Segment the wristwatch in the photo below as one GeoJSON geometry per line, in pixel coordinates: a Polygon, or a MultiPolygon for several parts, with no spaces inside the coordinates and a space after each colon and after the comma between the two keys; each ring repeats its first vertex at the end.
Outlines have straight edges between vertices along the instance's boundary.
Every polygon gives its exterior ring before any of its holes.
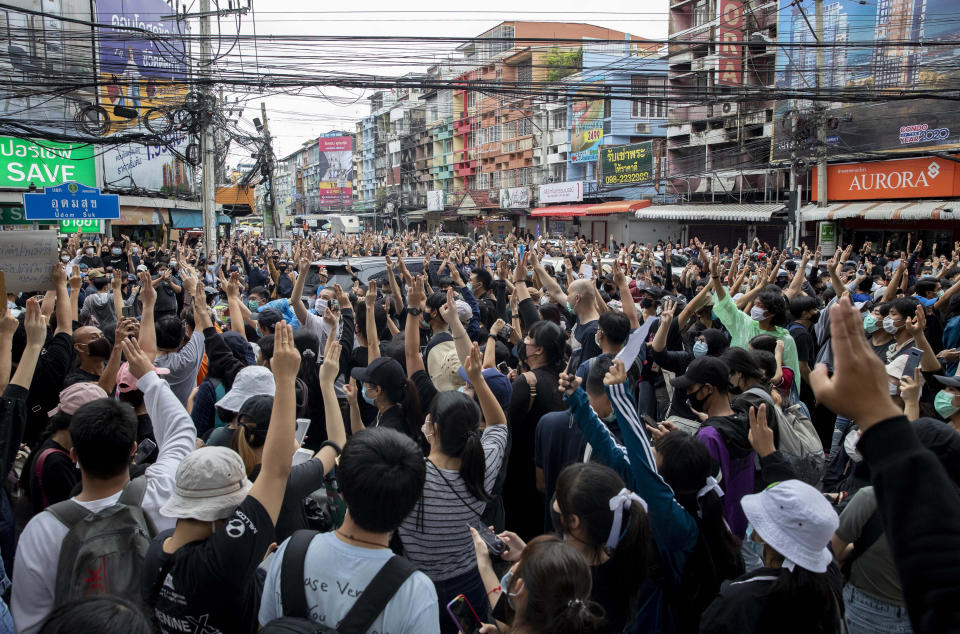
{"type": "Polygon", "coordinates": [[[418,316],[422,314],[424,309],[420,308],[408,308],[407,310],[407,314],[409,315],[418,316]]]}

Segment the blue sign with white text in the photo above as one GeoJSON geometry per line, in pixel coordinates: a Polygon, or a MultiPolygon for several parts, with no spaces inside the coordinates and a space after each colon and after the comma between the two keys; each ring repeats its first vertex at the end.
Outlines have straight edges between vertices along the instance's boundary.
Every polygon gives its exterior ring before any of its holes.
{"type": "Polygon", "coordinates": [[[120,219],[119,196],[115,194],[101,194],[99,189],[70,181],[54,187],[46,187],[43,193],[23,193],[24,203],[25,219],[30,221],[74,219],[120,219]]]}

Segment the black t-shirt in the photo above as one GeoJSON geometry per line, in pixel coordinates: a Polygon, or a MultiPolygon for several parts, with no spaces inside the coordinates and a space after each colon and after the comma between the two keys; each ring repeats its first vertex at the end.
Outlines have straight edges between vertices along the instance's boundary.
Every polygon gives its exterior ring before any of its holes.
{"type": "Polygon", "coordinates": [[[39,435],[46,427],[49,420],[47,413],[56,407],[59,401],[59,393],[65,386],[63,381],[72,368],[74,355],[72,335],[68,333],[62,332],[53,336],[40,355],[32,380],[27,403],[27,423],[24,430],[24,442],[32,447],[39,439],[39,435]]]}
{"type": "Polygon", "coordinates": [[[28,490],[34,511],[38,513],[45,508],[44,503],[44,497],[48,506],[69,498],[74,487],[80,480],[79,472],[65,448],[51,438],[38,447],[29,463],[28,490]],[[39,459],[47,450],[51,450],[44,459],[41,472],[39,459]],[[36,478],[39,471],[40,479],[36,478]]]}
{"type": "Polygon", "coordinates": [[[123,254],[119,255],[111,255],[103,258],[104,266],[111,267],[115,270],[118,270],[126,272],[128,271],[128,261],[126,255],[123,254]]]}
{"type": "MultiPolygon", "coordinates": [[[[310,528],[304,505],[304,499],[324,486],[324,475],[323,461],[316,459],[311,459],[292,467],[288,479],[280,512],[278,516],[275,532],[275,540],[278,544],[294,534],[297,530],[310,528]]],[[[259,474],[261,465],[257,465],[250,478],[254,482],[259,474]]]]}
{"type": "Polygon", "coordinates": [[[99,382],[100,376],[86,371],[79,367],[76,368],[67,375],[63,382],[63,389],[76,383],[85,382],[99,382]]]}
{"type": "Polygon", "coordinates": [[[101,258],[95,255],[88,255],[84,254],[81,258],[78,263],[87,265],[90,269],[99,268],[103,268],[103,263],[101,258]]]}
{"type": "Polygon", "coordinates": [[[160,631],[166,634],[180,634],[184,632],[231,633],[256,632],[260,598],[256,581],[256,571],[274,537],[274,526],[266,510],[255,498],[248,496],[209,539],[184,545],[173,555],[162,553],[158,563],[163,566],[172,558],[173,562],[158,594],[155,606],[155,614],[160,631]]]}
{"type": "Polygon", "coordinates": [[[596,336],[598,329],[598,319],[584,324],[578,324],[574,329],[573,333],[576,340],[580,343],[581,347],[579,351],[574,353],[578,356],[576,363],[573,367],[577,367],[582,362],[597,356],[603,352],[600,347],[596,342],[596,336]]]}
{"type": "Polygon", "coordinates": [[[811,369],[815,366],[816,352],[816,345],[813,337],[806,327],[798,322],[793,322],[787,327],[796,344],[798,361],[806,361],[811,369]]]}
{"type": "Polygon", "coordinates": [[[555,491],[556,482],[560,472],[567,465],[581,461],[587,444],[586,440],[575,423],[571,425],[573,416],[567,411],[547,413],[537,422],[534,455],[534,465],[544,471],[544,498],[546,502],[544,510],[544,531],[549,532],[554,531],[550,516],[549,507],[555,491]]]}

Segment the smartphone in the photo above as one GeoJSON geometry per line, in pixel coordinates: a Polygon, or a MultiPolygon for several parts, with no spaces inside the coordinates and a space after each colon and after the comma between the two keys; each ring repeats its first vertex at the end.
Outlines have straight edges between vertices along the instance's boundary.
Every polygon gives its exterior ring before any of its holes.
{"type": "Polygon", "coordinates": [[[525,252],[526,248],[524,244],[520,244],[518,248],[519,258],[522,262],[525,252]]]}
{"type": "Polygon", "coordinates": [[[298,445],[303,443],[303,442],[311,423],[311,419],[307,418],[296,418],[296,425],[295,438],[298,445]]]}
{"type": "Polygon", "coordinates": [[[148,458],[157,448],[157,444],[150,438],[146,438],[140,443],[139,443],[137,452],[134,458],[134,464],[140,464],[148,458]]]}
{"type": "Polygon", "coordinates": [[[923,355],[923,351],[915,347],[911,347],[906,353],[908,358],[903,370],[902,375],[913,379],[915,370],[918,366],[923,355]]]}
{"type": "Polygon", "coordinates": [[[122,308],[122,317],[135,317],[135,309],[133,305],[124,305],[122,308]]]}
{"type": "Polygon", "coordinates": [[[460,594],[447,604],[447,609],[448,613],[457,625],[458,629],[464,634],[477,634],[480,630],[483,624],[479,617],[472,606],[464,595],[460,594]]]}
{"type": "Polygon", "coordinates": [[[641,418],[643,419],[646,424],[656,429],[658,425],[657,421],[652,418],[649,414],[641,414],[641,418]]]}
{"type": "Polygon", "coordinates": [[[502,554],[507,548],[505,543],[491,530],[486,526],[479,522],[475,522],[472,524],[467,524],[468,527],[473,527],[487,546],[491,554],[498,556],[502,554]]]}
{"type": "Polygon", "coordinates": [[[505,361],[502,361],[496,365],[497,368],[500,373],[506,375],[509,371],[509,367],[505,361]]]}

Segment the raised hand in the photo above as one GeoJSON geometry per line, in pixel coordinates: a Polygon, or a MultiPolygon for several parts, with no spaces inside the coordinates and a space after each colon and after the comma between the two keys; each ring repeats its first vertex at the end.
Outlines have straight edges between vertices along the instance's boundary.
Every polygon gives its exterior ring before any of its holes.
{"type": "Polygon", "coordinates": [[[340,372],[340,357],[342,346],[334,336],[328,336],[327,343],[324,353],[324,359],[318,374],[321,385],[328,385],[332,386],[336,378],[340,372]]]}
{"type": "Polygon", "coordinates": [[[615,359],[604,377],[603,381],[604,385],[613,386],[623,384],[627,379],[627,374],[624,363],[621,359],[615,359]]]}
{"type": "Polygon", "coordinates": [[[424,288],[423,276],[417,276],[409,290],[407,296],[408,306],[415,308],[425,308],[426,298],[424,288]]]}
{"type": "Polygon", "coordinates": [[[364,297],[365,304],[368,310],[374,310],[377,297],[377,290],[378,288],[377,283],[374,279],[369,281],[367,292],[364,297]]]}
{"type": "Polygon", "coordinates": [[[675,300],[669,299],[671,300],[664,300],[660,317],[661,324],[666,328],[673,321],[677,304],[675,300]]]}
{"type": "Polygon", "coordinates": [[[749,415],[749,421],[750,429],[748,435],[748,439],[752,447],[761,458],[772,454],[776,449],[774,443],[774,434],[768,425],[766,416],[767,408],[766,404],[761,404],[759,409],[750,406],[749,415]]]}
{"type": "Polygon", "coordinates": [[[154,369],[152,362],[149,356],[142,350],[138,341],[133,339],[127,338],[120,342],[121,349],[129,365],[129,369],[135,378],[139,379],[154,369]]]}
{"type": "Polygon", "coordinates": [[[464,369],[472,386],[483,380],[482,375],[482,356],[477,343],[473,342],[468,356],[464,363],[464,369]]]}
{"type": "Polygon", "coordinates": [[[566,396],[570,396],[574,394],[581,383],[582,379],[574,374],[561,373],[559,377],[559,390],[566,396]]]}
{"type": "Polygon", "coordinates": [[[47,332],[47,317],[41,313],[40,305],[33,297],[27,301],[24,325],[27,337],[27,346],[34,345],[41,346],[45,343],[47,332]]]}
{"type": "Polygon", "coordinates": [[[286,381],[293,382],[299,370],[301,357],[293,342],[293,334],[291,326],[284,322],[279,322],[276,326],[274,344],[274,352],[269,365],[275,376],[275,380],[278,385],[286,381]]]}

